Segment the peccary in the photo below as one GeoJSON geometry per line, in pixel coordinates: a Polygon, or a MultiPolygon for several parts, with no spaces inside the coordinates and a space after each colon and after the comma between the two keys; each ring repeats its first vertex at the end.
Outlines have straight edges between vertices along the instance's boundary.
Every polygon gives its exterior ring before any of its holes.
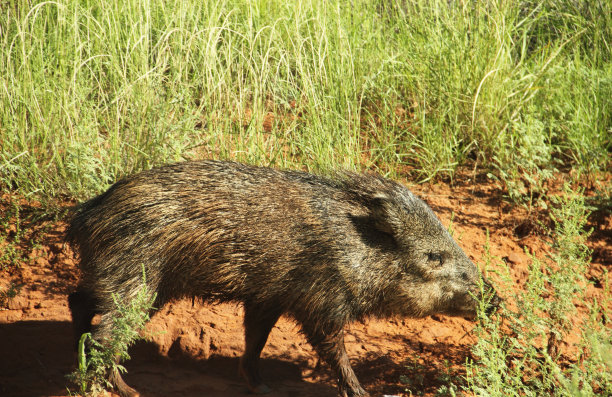
{"type": "MultiPolygon", "coordinates": [[[[270,390],[259,376],[258,361],[270,331],[281,315],[286,314],[296,320],[303,333],[322,359],[331,365],[337,376],[340,396],[366,396],[352,369],[343,343],[343,329],[347,323],[370,316],[386,318],[392,316],[421,317],[437,313],[459,316],[473,316],[483,293],[491,293],[491,308],[498,299],[490,284],[478,284],[481,277],[477,269],[455,242],[428,206],[402,185],[374,174],[339,173],[329,178],[298,171],[282,171],[222,161],[193,161],[179,163],[145,171],[117,182],[106,192],[79,206],[69,224],[66,237],[81,257],[82,278],[76,291],[68,297],[76,338],[91,330],[93,315],[101,313],[100,322],[93,330],[94,339],[103,342],[110,332],[115,308],[111,293],[127,301],[143,284],[142,269],[144,265],[147,286],[158,295],[154,306],[158,308],[170,300],[185,297],[197,297],[209,302],[241,302],[244,306],[245,350],[238,368],[251,391],[262,394],[270,390]]],[[[137,392],[125,384],[117,372],[108,377],[122,396],[135,396],[137,392]]]]}

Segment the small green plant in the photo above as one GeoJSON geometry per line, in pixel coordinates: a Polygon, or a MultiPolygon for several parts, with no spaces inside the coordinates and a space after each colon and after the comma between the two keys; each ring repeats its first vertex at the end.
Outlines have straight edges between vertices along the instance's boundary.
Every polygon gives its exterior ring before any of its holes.
{"type": "Polygon", "coordinates": [[[454,375],[452,368],[448,360],[444,360],[444,371],[439,375],[438,380],[444,384],[438,388],[435,395],[440,397],[447,396],[455,397],[459,393],[459,388],[458,384],[462,383],[462,379],[454,375]]]}
{"type": "MultiPolygon", "coordinates": [[[[466,390],[480,396],[535,396],[540,395],[563,396],[582,396],[609,395],[612,391],[611,383],[612,379],[609,356],[612,333],[604,324],[605,307],[597,302],[590,303],[591,311],[590,319],[582,324],[575,322],[578,304],[584,301],[586,282],[585,274],[589,267],[590,253],[585,243],[589,233],[584,229],[589,211],[583,195],[566,187],[562,195],[552,200],[551,217],[555,226],[551,234],[550,254],[543,258],[533,256],[524,288],[519,292],[515,292],[507,285],[501,287],[508,299],[494,318],[480,315],[476,333],[479,339],[472,351],[476,360],[467,362],[466,390]],[[570,332],[580,332],[581,342],[577,347],[579,353],[570,357],[563,354],[561,342],[566,339],[570,332]],[[517,309],[510,308],[513,303],[517,309]]],[[[510,274],[505,263],[499,263],[500,274],[510,274]]],[[[513,280],[502,278],[506,285],[513,280]]],[[[488,263],[492,258],[488,254],[485,259],[488,263]]],[[[609,296],[608,290],[604,296],[609,296]]]]}
{"type": "Polygon", "coordinates": [[[25,230],[21,225],[21,207],[18,201],[11,195],[7,195],[8,198],[0,198],[0,267],[4,269],[17,264],[22,255],[20,245],[24,236],[25,230]]]}
{"type": "Polygon", "coordinates": [[[563,338],[570,330],[572,326],[572,319],[576,312],[576,300],[583,300],[586,283],[585,275],[589,267],[591,253],[586,244],[587,239],[591,232],[585,230],[589,209],[581,192],[576,193],[572,191],[570,186],[566,184],[563,195],[551,197],[554,205],[551,209],[551,217],[555,225],[554,238],[550,259],[554,267],[547,274],[546,280],[550,286],[550,303],[547,309],[551,321],[547,347],[547,353],[555,359],[558,354],[558,345],[563,338]]]}
{"type": "Polygon", "coordinates": [[[422,391],[424,382],[424,378],[423,371],[425,367],[419,363],[420,356],[417,355],[413,357],[411,361],[406,367],[411,376],[404,375],[400,375],[399,380],[405,387],[406,385],[405,391],[411,395],[413,395],[412,389],[417,390],[415,395],[421,395],[424,393],[422,391]]]}
{"type": "Polygon", "coordinates": [[[116,306],[116,312],[113,322],[113,327],[109,338],[100,342],[93,339],[90,333],[83,334],[80,338],[78,348],[78,367],[67,377],[78,387],[78,393],[84,396],[89,395],[95,396],[111,386],[108,381],[108,375],[115,371],[126,372],[125,368],[119,364],[122,360],[129,360],[128,348],[137,341],[144,338],[141,333],[150,317],[149,313],[153,308],[153,303],[156,296],[150,293],[144,281],[142,287],[130,302],[120,302],[116,295],[112,295],[116,306]]]}
{"type": "Polygon", "coordinates": [[[22,263],[35,260],[37,256],[33,251],[41,247],[41,242],[47,232],[52,226],[52,221],[57,220],[66,209],[53,204],[45,206],[40,203],[35,205],[25,204],[23,198],[17,195],[10,193],[0,197],[0,270],[18,266],[22,263]]]}
{"type": "Polygon", "coordinates": [[[0,288],[0,308],[5,308],[8,304],[10,300],[16,297],[19,293],[23,285],[14,283],[15,282],[10,282],[7,288],[0,288]]]}

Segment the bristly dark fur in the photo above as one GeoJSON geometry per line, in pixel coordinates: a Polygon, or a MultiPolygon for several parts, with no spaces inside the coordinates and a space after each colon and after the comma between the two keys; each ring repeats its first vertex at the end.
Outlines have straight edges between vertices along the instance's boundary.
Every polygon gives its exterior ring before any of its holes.
{"type": "MultiPolygon", "coordinates": [[[[94,337],[102,341],[110,332],[114,310],[113,293],[129,300],[142,284],[142,269],[144,265],[148,289],[157,293],[156,307],[181,297],[198,297],[206,301],[244,303],[246,347],[240,370],[254,392],[267,391],[258,374],[257,362],[270,330],[280,315],[285,314],[296,319],[310,342],[338,374],[340,395],[349,396],[365,395],[348,362],[341,334],[347,323],[368,316],[386,317],[395,315],[419,317],[435,313],[463,315],[475,312],[476,303],[471,294],[477,293],[478,272],[425,203],[400,184],[373,174],[340,173],[333,177],[322,177],[299,171],[281,171],[222,161],[192,161],[148,170],[119,181],[106,192],[77,207],[66,236],[81,257],[82,279],[70,302],[77,336],[91,328],[91,317],[96,313],[102,314],[100,325],[94,331],[94,337]]],[[[122,395],[135,394],[115,373],[113,377],[122,395]]]]}

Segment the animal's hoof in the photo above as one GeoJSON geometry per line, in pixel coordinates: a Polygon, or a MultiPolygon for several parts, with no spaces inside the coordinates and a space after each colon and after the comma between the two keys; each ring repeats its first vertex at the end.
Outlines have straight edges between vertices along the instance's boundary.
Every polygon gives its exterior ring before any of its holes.
{"type": "Polygon", "coordinates": [[[140,397],[140,393],[136,390],[131,387],[124,382],[118,371],[115,370],[111,375],[110,382],[114,385],[116,390],[121,397],[140,397]]]}
{"type": "Polygon", "coordinates": [[[258,395],[271,393],[272,389],[270,387],[265,384],[262,383],[254,386],[249,386],[250,391],[254,394],[258,394],[258,395]]]}
{"type": "Polygon", "coordinates": [[[140,397],[140,393],[134,389],[126,385],[128,387],[124,388],[117,388],[118,394],[122,397],[140,397]]]}

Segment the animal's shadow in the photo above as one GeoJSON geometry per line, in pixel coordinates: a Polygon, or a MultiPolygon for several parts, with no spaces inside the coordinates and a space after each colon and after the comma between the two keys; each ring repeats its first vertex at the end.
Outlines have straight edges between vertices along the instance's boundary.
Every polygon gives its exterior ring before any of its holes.
{"type": "MultiPolygon", "coordinates": [[[[13,323],[0,324],[0,395],[8,397],[45,396],[67,396],[70,382],[65,376],[75,369],[75,355],[72,344],[72,327],[68,321],[22,321],[13,323]]],[[[160,354],[156,343],[141,341],[130,349],[131,360],[124,363],[129,372],[123,376],[128,384],[140,391],[143,397],[155,397],[178,395],[186,397],[205,396],[252,396],[237,372],[239,357],[212,356],[207,359],[195,359],[174,346],[167,355],[160,354]]],[[[295,362],[268,358],[261,361],[262,376],[273,390],[269,397],[283,396],[292,397],[337,396],[332,374],[326,366],[315,372],[320,382],[309,382],[302,379],[302,373],[312,371],[306,362],[295,362]]],[[[436,387],[440,368],[426,365],[416,373],[406,364],[397,364],[386,357],[374,356],[354,357],[352,361],[358,377],[373,395],[403,393],[404,386],[399,382],[401,375],[422,379],[421,391],[436,387]]],[[[424,346],[429,353],[465,357],[466,351],[454,351],[453,347],[442,344],[424,346]]],[[[406,339],[407,346],[417,343],[406,339]]],[[[406,363],[410,363],[410,357],[406,357],[406,363]]]]}
{"type": "MultiPolygon", "coordinates": [[[[64,321],[22,321],[13,323],[0,324],[0,395],[5,397],[64,396],[69,395],[67,387],[72,385],[66,376],[76,367],[76,357],[73,347],[71,323],[64,321]]],[[[129,372],[123,376],[127,383],[138,390],[143,397],[155,397],[178,395],[186,397],[205,396],[252,396],[238,373],[238,357],[213,356],[205,360],[196,359],[175,349],[167,356],[160,353],[157,345],[151,342],[141,341],[130,348],[131,359],[124,364],[129,372]]],[[[334,396],[336,392],[333,386],[302,381],[300,364],[276,359],[263,359],[261,363],[262,374],[274,391],[268,396],[334,396]]]]}

